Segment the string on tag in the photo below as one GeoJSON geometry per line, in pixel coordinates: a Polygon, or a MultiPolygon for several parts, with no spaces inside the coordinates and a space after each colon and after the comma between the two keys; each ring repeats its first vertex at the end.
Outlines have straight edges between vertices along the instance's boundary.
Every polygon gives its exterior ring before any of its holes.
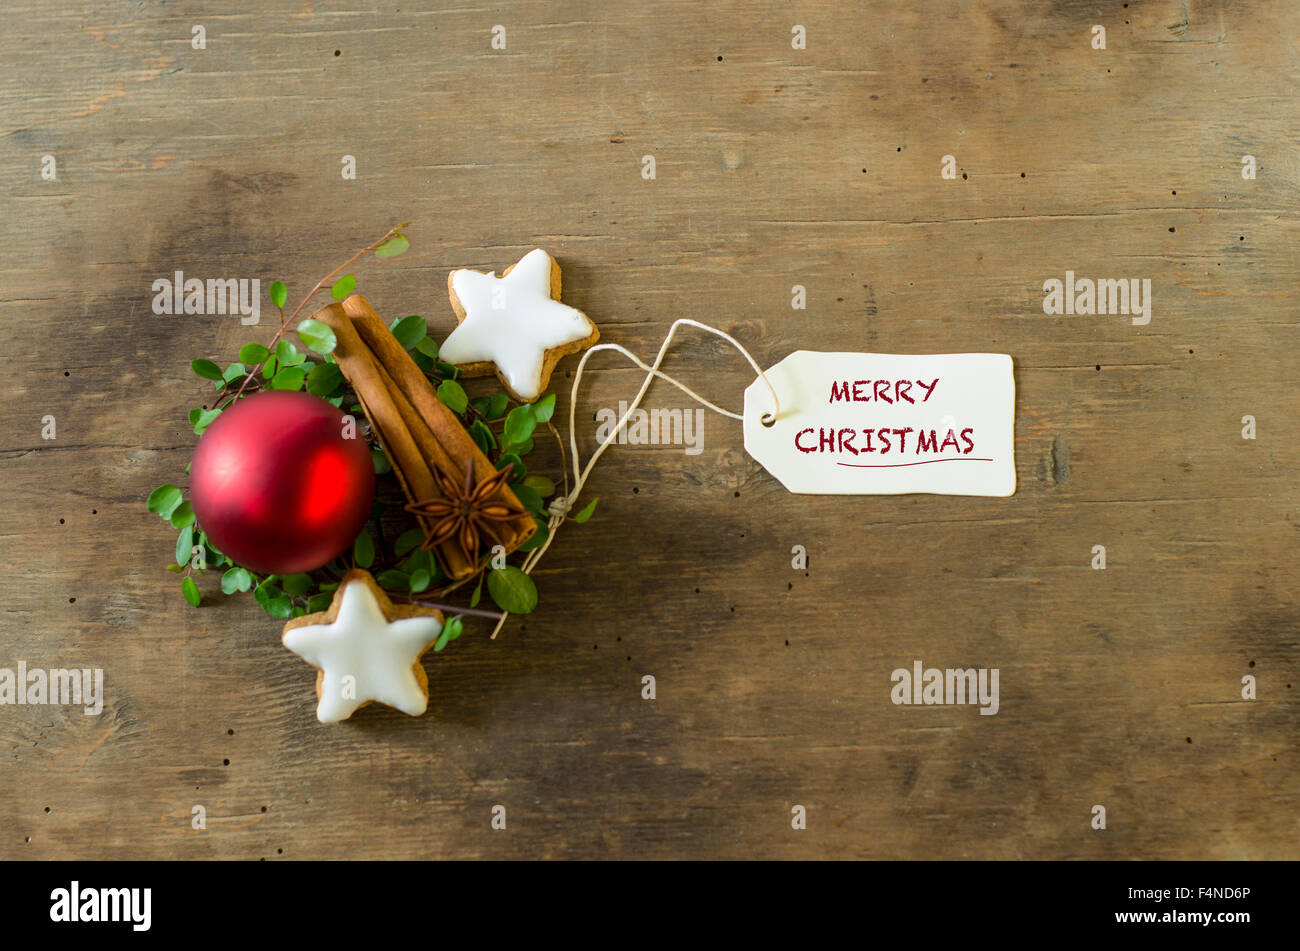
{"type": "MultiPolygon", "coordinates": [[[[672,385],[707,408],[721,415],[743,422],[743,416],[717,406],[674,378],[659,370],[678,327],[689,326],[712,333],[730,343],[747,361],[769,389],[772,399],[772,411],[763,415],[760,420],[764,426],[772,426],[780,414],[780,401],[775,388],[762,369],[748,351],[732,336],[712,326],[687,318],[680,318],[672,324],[652,365],[648,365],[621,345],[609,343],[597,344],[584,352],[574,375],[569,406],[569,438],[575,484],[566,497],[554,499],[549,507],[548,534],[543,544],[529,553],[522,566],[524,572],[529,575],[554,538],[557,530],[574,506],[594,465],[607,447],[616,441],[634,411],[638,409],[653,380],[659,378],[672,385]],[[648,374],[627,410],[589,458],[585,466],[580,466],[575,427],[577,396],[585,367],[592,354],[610,349],[622,354],[648,374]]],[[[490,637],[495,639],[509,615],[507,611],[502,614],[490,637]]]]}

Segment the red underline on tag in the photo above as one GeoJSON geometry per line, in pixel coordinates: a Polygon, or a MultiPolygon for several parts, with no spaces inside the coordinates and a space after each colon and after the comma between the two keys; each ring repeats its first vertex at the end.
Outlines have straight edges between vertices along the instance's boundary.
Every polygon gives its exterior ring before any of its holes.
{"type": "Polygon", "coordinates": [[[996,460],[989,458],[949,457],[950,458],[927,460],[902,464],[854,464],[843,462],[837,462],[837,465],[849,467],[866,468],[889,468],[915,466],[920,465],[940,462],[955,461],[978,461],[991,462],[996,460]]]}

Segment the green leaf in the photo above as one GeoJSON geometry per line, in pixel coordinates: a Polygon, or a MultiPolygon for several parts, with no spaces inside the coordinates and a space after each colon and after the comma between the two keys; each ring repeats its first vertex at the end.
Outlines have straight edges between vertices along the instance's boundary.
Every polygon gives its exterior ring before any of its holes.
{"type": "Polygon", "coordinates": [[[269,380],[273,378],[278,369],[279,365],[276,358],[273,356],[266,360],[263,366],[262,374],[264,379],[269,380]]]}
{"type": "Polygon", "coordinates": [[[599,499],[596,498],[578,513],[572,517],[573,521],[579,524],[582,524],[588,521],[594,513],[599,499]]]}
{"type": "Polygon", "coordinates": [[[186,576],[182,582],[182,592],[185,599],[188,602],[194,607],[199,607],[200,603],[201,597],[196,584],[192,577],[186,576]]]}
{"type": "Polygon", "coordinates": [[[302,321],[297,330],[300,338],[307,347],[314,352],[323,355],[331,354],[337,346],[337,340],[334,330],[323,322],[312,319],[302,321]]]}
{"type": "Polygon", "coordinates": [[[288,390],[293,391],[301,389],[307,375],[307,370],[300,366],[294,366],[279,370],[271,381],[269,389],[274,390],[288,390]]]}
{"type": "Polygon", "coordinates": [[[229,384],[247,374],[248,370],[244,363],[240,362],[234,362],[228,366],[222,375],[222,380],[225,384],[229,384]]]}
{"type": "Polygon", "coordinates": [[[463,628],[462,618],[458,615],[446,621],[442,631],[434,646],[435,652],[440,651],[451,641],[456,639],[461,635],[463,628]]]}
{"type": "Polygon", "coordinates": [[[534,447],[534,440],[530,438],[518,444],[511,447],[514,452],[522,457],[525,456],[532,451],[534,447]]]}
{"type": "Polygon", "coordinates": [[[440,401],[457,413],[463,413],[468,406],[468,397],[461,385],[453,380],[447,379],[440,384],[437,391],[437,395],[440,401]]]}
{"type": "Polygon", "coordinates": [[[505,414],[509,404],[509,395],[503,392],[495,393],[489,398],[488,409],[486,415],[492,420],[498,419],[505,414]]]}
{"type": "Polygon", "coordinates": [[[422,550],[416,550],[402,563],[401,569],[412,575],[419,571],[424,571],[429,575],[430,585],[447,580],[432,551],[422,550]]]}
{"type": "Polygon", "coordinates": [[[298,351],[292,342],[282,338],[276,345],[275,354],[281,367],[290,367],[300,365],[306,361],[306,355],[298,351]]]}
{"type": "Polygon", "coordinates": [[[262,363],[270,354],[269,349],[260,343],[250,343],[243,346],[239,351],[239,359],[246,364],[251,365],[256,365],[262,363]]]}
{"type": "Polygon", "coordinates": [[[160,486],[151,492],[146,503],[149,511],[154,513],[165,519],[169,519],[181,504],[183,500],[181,491],[174,485],[168,483],[160,486]]]}
{"type": "Polygon", "coordinates": [[[553,480],[543,475],[537,474],[533,474],[525,477],[523,481],[525,485],[529,486],[543,498],[548,498],[556,492],[556,485],[553,480]]]}
{"type": "Polygon", "coordinates": [[[431,577],[429,572],[421,567],[409,575],[409,590],[413,593],[419,593],[427,589],[431,582],[431,577]]]}
{"type": "Polygon", "coordinates": [[[194,373],[203,378],[216,381],[222,381],[222,373],[217,364],[210,360],[204,359],[196,359],[191,362],[191,368],[194,373]]]}
{"type": "Polygon", "coordinates": [[[409,248],[409,240],[401,234],[397,233],[375,249],[375,256],[382,258],[393,257],[401,254],[409,248]]]}
{"type": "Polygon", "coordinates": [[[418,571],[423,570],[430,572],[431,564],[430,553],[417,548],[399,563],[398,569],[410,575],[418,571]]]}
{"type": "Polygon", "coordinates": [[[368,568],[372,565],[375,555],[374,544],[367,530],[363,529],[354,542],[353,551],[353,557],[357,565],[362,568],[368,568]]]}
{"type": "Polygon", "coordinates": [[[486,454],[497,448],[497,443],[494,435],[482,419],[475,419],[469,429],[469,433],[481,450],[486,454]]]}
{"type": "Polygon", "coordinates": [[[461,376],[459,368],[442,360],[437,360],[437,371],[444,377],[450,379],[457,379],[461,376]]]}
{"type": "Polygon", "coordinates": [[[269,288],[269,298],[276,307],[282,309],[285,305],[287,298],[287,287],[282,281],[273,281],[269,288]]]}
{"type": "Polygon", "coordinates": [[[199,534],[198,544],[203,545],[207,550],[207,562],[210,567],[224,563],[233,565],[232,561],[224,556],[212,543],[205,532],[200,531],[199,534]]]}
{"type": "Polygon", "coordinates": [[[471,596],[469,604],[470,608],[476,608],[480,602],[482,594],[482,582],[480,582],[475,588],[471,596]]]}
{"type": "Polygon", "coordinates": [[[193,428],[196,435],[201,435],[208,427],[220,414],[222,410],[216,409],[201,410],[197,420],[194,424],[193,428]]]}
{"type": "Polygon", "coordinates": [[[555,394],[549,394],[533,405],[533,414],[538,422],[543,422],[548,421],[552,418],[554,411],[556,398],[555,394]]]}
{"type": "Polygon", "coordinates": [[[541,546],[546,540],[549,534],[549,526],[547,521],[535,514],[534,513],[533,517],[538,529],[527,539],[516,548],[517,551],[531,551],[541,546]]]}
{"type": "Polygon", "coordinates": [[[343,381],[342,372],[336,364],[328,363],[321,363],[313,367],[309,372],[306,379],[306,390],[315,395],[324,397],[334,392],[343,381]]]}
{"type": "Polygon", "coordinates": [[[529,511],[539,515],[545,515],[544,505],[540,496],[536,491],[524,484],[511,485],[512,490],[520,502],[529,511]]]}
{"type": "Polygon", "coordinates": [[[381,572],[376,579],[380,586],[388,589],[404,591],[409,590],[410,583],[408,575],[404,572],[393,569],[381,572]]]}
{"type": "Polygon", "coordinates": [[[173,564],[166,566],[166,568],[169,572],[178,573],[182,573],[186,570],[184,567],[173,564]]]}
{"type": "Polygon", "coordinates": [[[400,560],[396,567],[401,571],[405,572],[408,576],[422,570],[429,572],[430,566],[429,553],[420,549],[416,549],[407,557],[400,560]]]}
{"type": "Polygon", "coordinates": [[[252,586],[254,580],[250,572],[241,567],[236,566],[226,570],[221,579],[221,591],[228,595],[238,592],[247,592],[252,586]]]}
{"type": "Polygon", "coordinates": [[[419,353],[430,358],[432,360],[437,361],[439,350],[437,343],[430,337],[426,335],[422,340],[417,343],[414,349],[419,353]]]}
{"type": "Polygon", "coordinates": [[[513,445],[522,443],[531,436],[537,424],[537,420],[533,413],[532,407],[528,405],[521,405],[512,410],[506,418],[504,437],[506,444],[513,445]]]}
{"type": "Polygon", "coordinates": [[[331,604],[333,596],[331,592],[323,592],[310,596],[307,603],[307,613],[315,613],[327,610],[331,604]]]}
{"type": "Polygon", "coordinates": [[[278,587],[271,583],[271,579],[276,576],[270,576],[254,589],[255,598],[266,614],[274,618],[285,619],[291,617],[293,605],[291,599],[283,594],[278,587]]]}
{"type": "Polygon", "coordinates": [[[425,537],[423,531],[417,527],[403,532],[396,541],[394,548],[394,552],[397,557],[401,557],[414,550],[423,543],[425,537]]]}
{"type": "Polygon", "coordinates": [[[189,411],[188,417],[191,425],[192,426],[196,425],[200,417],[202,410],[198,408],[194,408],[189,411]]]}
{"type": "Polygon", "coordinates": [[[176,544],[176,564],[183,566],[189,564],[193,554],[194,536],[193,525],[188,525],[181,529],[176,544]]]}
{"type": "Polygon", "coordinates": [[[382,450],[376,447],[371,449],[372,462],[375,474],[384,474],[392,471],[392,465],[382,450]]]}
{"type": "Polygon", "coordinates": [[[505,453],[497,460],[496,467],[499,470],[504,469],[508,465],[513,465],[512,471],[508,479],[511,482],[522,481],[527,471],[525,466],[519,456],[513,453],[505,453]]]}
{"type": "Polygon", "coordinates": [[[281,580],[281,588],[288,596],[302,596],[312,587],[312,581],[310,575],[303,573],[284,575],[281,580]]]}
{"type": "Polygon", "coordinates": [[[534,610],[538,601],[537,589],[532,579],[517,567],[508,566],[490,572],[487,579],[489,593],[495,603],[504,610],[516,614],[526,614],[534,610]]]}
{"type": "Polygon", "coordinates": [[[265,613],[274,618],[281,619],[287,619],[291,617],[293,612],[293,605],[291,599],[286,596],[281,596],[271,599],[262,605],[265,613]]]}
{"type": "Polygon", "coordinates": [[[391,326],[391,331],[403,348],[409,350],[415,348],[427,335],[427,324],[424,316],[412,315],[397,319],[391,326]]]}
{"type": "Polygon", "coordinates": [[[331,286],[331,296],[336,300],[341,301],[351,294],[355,288],[356,284],[356,279],[354,275],[350,274],[346,274],[331,286]]]}
{"type": "Polygon", "coordinates": [[[169,519],[173,527],[179,531],[194,523],[195,519],[195,514],[191,502],[187,500],[183,502],[174,510],[169,519]]]}

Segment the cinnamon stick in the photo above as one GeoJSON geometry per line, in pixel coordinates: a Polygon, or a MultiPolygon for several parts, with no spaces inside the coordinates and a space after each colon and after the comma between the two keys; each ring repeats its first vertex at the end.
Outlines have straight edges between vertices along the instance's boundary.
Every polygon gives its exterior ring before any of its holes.
{"type": "MultiPolygon", "coordinates": [[[[432,448],[439,458],[435,459],[442,468],[459,481],[472,458],[477,481],[495,470],[491,463],[454,413],[438,399],[430,381],[363,296],[354,293],[342,303],[359,335],[391,377],[415,411],[414,418],[419,420],[434,438],[432,448]]],[[[536,531],[536,522],[526,512],[508,523],[504,543],[509,553],[536,531]]],[[[523,509],[509,485],[503,483],[494,498],[504,504],[523,509]]]]}
{"type": "MultiPolygon", "coordinates": [[[[345,377],[349,380],[392,464],[405,495],[413,503],[443,496],[432,471],[437,467],[458,482],[464,478],[471,459],[478,478],[493,471],[493,465],[466,430],[458,417],[437,398],[431,383],[363,296],[354,294],[341,303],[332,304],[312,316],[334,329],[338,343],[333,355],[345,377]]],[[[456,581],[469,575],[477,568],[453,541],[437,546],[438,557],[449,577],[456,581]]],[[[537,529],[532,516],[525,513],[503,525],[505,550],[512,551],[537,529]]],[[[503,484],[495,498],[522,509],[508,485],[503,484]]],[[[420,521],[427,534],[431,527],[426,519],[420,521]]]]}
{"type": "MultiPolygon", "coordinates": [[[[383,366],[428,427],[438,433],[440,447],[448,461],[439,463],[458,481],[463,477],[470,458],[474,458],[474,469],[480,478],[494,470],[490,462],[454,413],[438,399],[430,381],[363,296],[354,293],[342,303],[359,336],[383,366]]],[[[517,504],[514,494],[506,487],[510,502],[517,504]]]]}
{"type": "MultiPolygon", "coordinates": [[[[335,331],[337,345],[334,354],[336,362],[353,387],[408,499],[435,497],[440,494],[431,468],[407,422],[413,415],[413,409],[394,399],[395,386],[356,332],[340,305],[334,304],[313,315],[335,331]]],[[[444,544],[438,548],[439,559],[449,577],[457,580],[471,573],[475,568],[454,544],[444,544]]],[[[421,525],[427,533],[432,526],[422,520],[421,525]]]]}

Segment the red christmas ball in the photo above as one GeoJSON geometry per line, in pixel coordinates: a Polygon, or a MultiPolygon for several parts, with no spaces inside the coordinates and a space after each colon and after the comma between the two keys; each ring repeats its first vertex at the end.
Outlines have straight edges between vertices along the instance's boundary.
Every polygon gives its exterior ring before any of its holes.
{"type": "Polygon", "coordinates": [[[222,553],[241,566],[261,574],[289,574],[314,570],[344,552],[362,529],[371,511],[375,484],[373,465],[366,443],[357,433],[345,439],[345,415],[324,400],[303,392],[267,391],[245,398],[223,412],[203,433],[195,450],[190,473],[191,498],[198,525],[222,553]]]}

